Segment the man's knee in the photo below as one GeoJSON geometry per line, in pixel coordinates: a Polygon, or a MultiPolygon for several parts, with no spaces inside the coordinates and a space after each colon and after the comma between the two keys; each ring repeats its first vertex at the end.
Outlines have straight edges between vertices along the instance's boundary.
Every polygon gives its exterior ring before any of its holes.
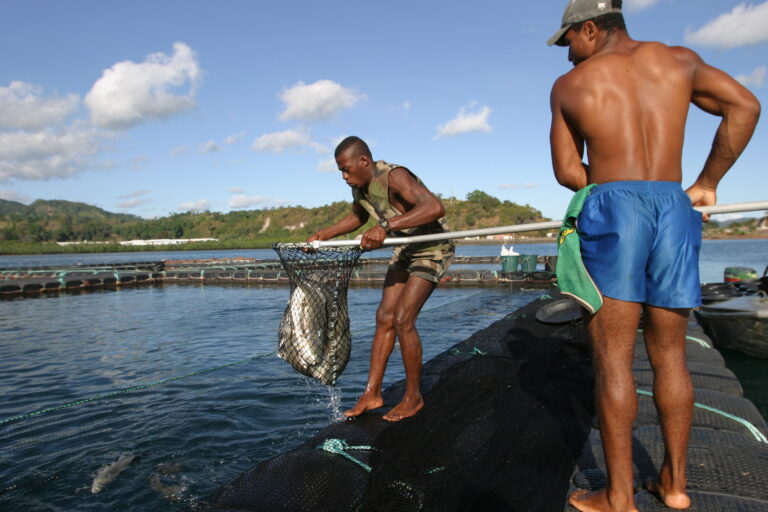
{"type": "Polygon", "coordinates": [[[416,315],[412,312],[400,307],[398,307],[393,316],[393,324],[395,329],[398,334],[403,333],[407,333],[415,328],[416,315]]]}
{"type": "Polygon", "coordinates": [[[380,305],[376,312],[375,318],[377,326],[393,326],[394,322],[394,312],[391,308],[385,307],[380,305]]]}

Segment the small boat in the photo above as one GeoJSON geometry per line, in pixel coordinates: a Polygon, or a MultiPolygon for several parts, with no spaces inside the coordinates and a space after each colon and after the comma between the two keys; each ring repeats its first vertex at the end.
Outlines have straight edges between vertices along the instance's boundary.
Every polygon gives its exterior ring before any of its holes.
{"type": "Polygon", "coordinates": [[[702,285],[702,297],[704,305],[694,311],[697,320],[718,348],[736,350],[753,357],[768,358],[768,267],[762,278],[743,283],[722,283],[723,286],[709,285],[702,285]]]}

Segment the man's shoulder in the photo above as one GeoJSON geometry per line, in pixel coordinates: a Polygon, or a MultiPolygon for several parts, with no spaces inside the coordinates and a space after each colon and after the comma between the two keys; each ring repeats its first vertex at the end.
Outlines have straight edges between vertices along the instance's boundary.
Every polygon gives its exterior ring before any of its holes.
{"type": "Polygon", "coordinates": [[[698,60],[699,58],[697,54],[692,50],[683,46],[676,46],[668,45],[664,43],[656,41],[639,42],[637,53],[650,54],[660,56],[669,56],[677,59],[698,60]]]}

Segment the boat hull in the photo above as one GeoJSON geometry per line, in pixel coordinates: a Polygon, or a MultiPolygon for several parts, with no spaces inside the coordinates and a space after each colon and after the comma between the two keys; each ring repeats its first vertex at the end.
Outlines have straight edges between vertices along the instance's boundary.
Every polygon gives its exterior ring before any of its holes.
{"type": "Polygon", "coordinates": [[[697,320],[718,348],[736,350],[753,357],[768,358],[768,301],[756,296],[739,298],[712,306],[704,306],[694,312],[697,320]]]}

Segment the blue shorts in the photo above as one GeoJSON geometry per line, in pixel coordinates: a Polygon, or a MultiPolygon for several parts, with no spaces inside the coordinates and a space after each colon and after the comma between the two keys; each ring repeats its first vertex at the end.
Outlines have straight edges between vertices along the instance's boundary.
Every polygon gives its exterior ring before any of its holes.
{"type": "Polygon", "coordinates": [[[580,237],[582,258],[586,268],[604,296],[624,301],[643,303],[664,308],[692,308],[701,304],[699,273],[699,255],[702,227],[701,214],[693,209],[689,198],[678,183],[663,181],[619,181],[597,185],[587,198],[577,221],[577,227],[580,237]]]}

